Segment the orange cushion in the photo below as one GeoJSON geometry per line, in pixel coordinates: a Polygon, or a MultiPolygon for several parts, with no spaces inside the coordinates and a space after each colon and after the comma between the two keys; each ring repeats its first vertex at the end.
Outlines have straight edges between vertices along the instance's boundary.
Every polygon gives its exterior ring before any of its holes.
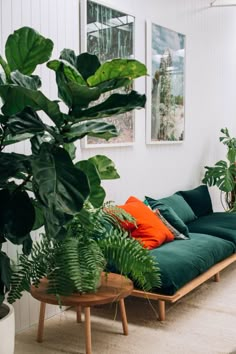
{"type": "Polygon", "coordinates": [[[162,243],[172,241],[174,237],[173,233],[169,230],[155,213],[141,201],[135,197],[131,196],[124,205],[118,206],[133,216],[136,220],[137,227],[132,223],[122,224],[122,225],[131,232],[132,237],[140,240],[145,248],[151,249],[159,247],[162,243]]]}

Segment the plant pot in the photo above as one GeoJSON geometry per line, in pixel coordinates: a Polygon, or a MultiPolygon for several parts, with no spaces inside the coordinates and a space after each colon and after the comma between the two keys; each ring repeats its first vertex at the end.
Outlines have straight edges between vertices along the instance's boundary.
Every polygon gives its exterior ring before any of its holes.
{"type": "Polygon", "coordinates": [[[0,320],[0,334],[1,338],[0,347],[0,354],[14,354],[15,338],[15,321],[14,310],[13,306],[7,303],[3,303],[0,307],[1,312],[3,316],[0,320]]]}

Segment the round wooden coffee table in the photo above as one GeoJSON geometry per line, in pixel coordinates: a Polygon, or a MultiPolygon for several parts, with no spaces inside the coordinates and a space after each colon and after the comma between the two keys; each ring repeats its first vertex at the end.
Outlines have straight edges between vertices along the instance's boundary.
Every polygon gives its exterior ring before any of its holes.
{"type": "MultiPolygon", "coordinates": [[[[81,322],[81,308],[84,308],[85,320],[85,330],[86,354],[91,354],[91,334],[90,311],[90,307],[114,302],[119,302],[121,314],[123,330],[124,335],[128,335],[128,327],[125,307],[124,298],[131,294],[133,287],[132,281],[118,274],[110,273],[107,274],[103,273],[101,285],[96,293],[78,294],[73,294],[69,296],[61,296],[60,301],[62,306],[75,306],[77,309],[77,322],[81,322]]],[[[47,292],[48,281],[44,279],[40,282],[39,287],[31,286],[31,294],[33,297],[41,302],[38,327],[37,339],[38,343],[43,341],[43,336],[45,313],[46,303],[51,304],[58,305],[58,300],[55,295],[49,294],[47,292]]]]}

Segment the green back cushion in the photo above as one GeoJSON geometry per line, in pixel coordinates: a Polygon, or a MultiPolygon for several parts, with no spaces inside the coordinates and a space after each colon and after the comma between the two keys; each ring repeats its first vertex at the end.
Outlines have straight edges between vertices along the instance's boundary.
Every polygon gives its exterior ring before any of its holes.
{"type": "Polygon", "coordinates": [[[195,220],[197,218],[190,206],[188,204],[182,196],[177,194],[174,194],[169,197],[160,199],[159,201],[168,206],[172,208],[179,217],[184,223],[188,223],[195,220]]]}
{"type": "Polygon", "coordinates": [[[192,232],[197,232],[212,235],[212,237],[218,237],[232,242],[236,245],[236,213],[220,212],[215,212],[201,217],[196,220],[188,225],[189,231],[192,232]]]}
{"type": "Polygon", "coordinates": [[[182,196],[192,209],[197,217],[207,215],[213,212],[211,199],[209,193],[208,189],[206,185],[202,185],[194,189],[185,191],[181,191],[177,192],[182,196]]]}
{"type": "Polygon", "coordinates": [[[153,210],[158,209],[161,214],[169,223],[181,233],[187,237],[189,237],[188,227],[185,224],[172,208],[168,206],[160,201],[147,196],[145,196],[145,203],[149,205],[153,210]]]}

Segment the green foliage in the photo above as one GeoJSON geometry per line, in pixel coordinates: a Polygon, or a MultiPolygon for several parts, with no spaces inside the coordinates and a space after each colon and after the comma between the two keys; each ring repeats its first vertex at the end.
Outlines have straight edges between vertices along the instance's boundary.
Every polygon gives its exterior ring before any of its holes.
{"type": "MultiPolygon", "coordinates": [[[[235,211],[236,209],[235,201],[236,193],[236,138],[230,137],[227,127],[226,129],[221,129],[221,133],[224,134],[219,139],[225,146],[226,144],[227,150],[226,161],[222,160],[216,162],[214,166],[212,167],[205,166],[206,171],[202,182],[210,186],[217,186],[220,190],[220,191],[224,193],[225,197],[226,209],[230,211],[235,211]]],[[[224,208],[225,207],[223,202],[222,204],[224,208]]]]}
{"type": "MultiPolygon", "coordinates": [[[[34,269],[32,277],[45,274],[50,275],[47,269],[51,269],[54,264],[68,263],[68,272],[74,271],[69,262],[71,252],[75,252],[79,248],[86,250],[83,238],[67,240],[68,225],[76,215],[88,226],[90,220],[89,213],[83,209],[87,201],[97,208],[103,205],[105,192],[101,185],[101,179],[119,178],[113,162],[105,156],[96,156],[80,163],[75,163],[76,151],[75,142],[86,136],[98,137],[107,140],[118,135],[116,127],[105,122],[97,121],[97,119],[127,112],[136,108],[144,108],[146,96],[133,91],[122,94],[113,94],[113,90],[119,87],[128,87],[133,79],[146,75],[146,66],[133,59],[115,59],[101,65],[97,57],[87,53],[76,55],[72,49],[64,49],[58,59],[50,60],[54,42],[28,27],[22,27],[9,36],[5,45],[5,58],[0,54],[0,103],[0,195],[1,199],[0,214],[0,304],[9,288],[11,272],[9,258],[1,249],[2,243],[8,240],[16,244],[21,244],[23,249],[22,262],[30,262],[28,256],[32,246],[31,231],[44,226],[49,246],[35,246],[34,254],[42,264],[39,268],[34,269]],[[40,90],[41,78],[33,73],[38,66],[45,63],[49,69],[54,71],[58,90],[58,96],[67,106],[67,113],[61,110],[60,101],[51,100],[40,90]],[[29,140],[31,145],[31,153],[27,155],[3,151],[7,146],[29,140]],[[43,251],[51,247],[56,250],[57,258],[47,259],[43,251]],[[49,264],[44,271],[40,268],[47,260],[49,264]],[[105,92],[111,93],[108,99],[101,95],[105,92]],[[61,243],[64,247],[62,252],[59,246],[61,243]]],[[[58,286],[62,275],[54,271],[54,288],[58,286]]],[[[19,276],[19,280],[13,278],[13,287],[18,282],[26,285],[26,280],[19,276]]],[[[79,289],[79,281],[74,275],[70,282],[79,289]]],[[[87,240],[88,254],[92,254],[92,242],[87,240]]],[[[75,257],[75,262],[81,266],[81,259],[75,257]]],[[[89,282],[80,274],[84,285],[89,282]]],[[[99,268],[100,263],[94,265],[99,268]]]]}
{"type": "MultiPolygon", "coordinates": [[[[145,65],[134,60],[124,59],[114,59],[114,60],[103,63],[87,81],[90,86],[96,86],[114,79],[117,80],[126,78],[131,81],[131,80],[136,78],[147,74],[147,71],[145,65]]],[[[123,81],[122,84],[123,87],[123,81]]],[[[115,87],[118,88],[118,86],[115,87]]]]}
{"type": "Polygon", "coordinates": [[[139,287],[147,291],[154,287],[160,287],[160,277],[159,268],[147,249],[144,249],[138,241],[130,237],[125,230],[120,227],[119,220],[125,220],[134,221],[131,217],[121,209],[107,203],[103,208],[96,209],[87,204],[87,207],[77,214],[68,225],[67,230],[67,237],[61,241],[56,239],[52,239],[44,235],[40,242],[35,243],[30,256],[20,255],[18,265],[12,276],[12,286],[7,300],[11,303],[20,298],[23,290],[29,291],[31,283],[37,286],[42,277],[47,277],[48,281],[48,292],[57,296],[68,295],[74,292],[84,293],[95,291],[100,277],[101,271],[113,269],[124,275],[131,277],[139,287]]]}
{"type": "Polygon", "coordinates": [[[144,249],[138,241],[132,238],[127,234],[120,237],[118,230],[114,229],[106,238],[98,241],[98,243],[101,248],[106,259],[109,260],[109,264],[111,268],[107,267],[108,270],[111,269],[114,271],[114,269],[120,273],[128,276],[135,281],[136,285],[143,290],[148,291],[153,288],[156,288],[161,286],[159,271],[157,264],[154,259],[150,256],[150,252],[146,249],[144,249]]]}
{"type": "Polygon", "coordinates": [[[23,74],[29,75],[32,74],[38,64],[41,64],[47,61],[50,57],[52,52],[53,46],[53,42],[49,39],[45,38],[31,28],[27,27],[23,27],[16,31],[8,37],[5,48],[5,52],[8,64],[11,72],[18,70],[23,74]]]}

